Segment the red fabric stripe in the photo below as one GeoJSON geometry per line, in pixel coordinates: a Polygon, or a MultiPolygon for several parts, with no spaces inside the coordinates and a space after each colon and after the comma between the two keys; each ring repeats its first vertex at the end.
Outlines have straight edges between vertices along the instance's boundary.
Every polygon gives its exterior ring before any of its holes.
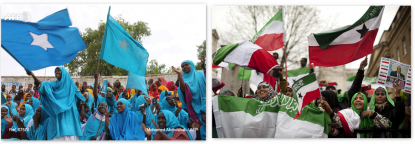
{"type": "Polygon", "coordinates": [[[264,79],[262,80],[267,82],[271,85],[274,90],[275,90],[275,80],[276,78],[268,74],[264,74],[264,79]]]}
{"type": "Polygon", "coordinates": [[[218,91],[220,89],[225,86],[225,84],[222,80],[221,82],[221,85],[220,85],[216,87],[212,87],[212,89],[214,93],[218,91]]]}
{"type": "Polygon", "coordinates": [[[384,63],[389,64],[389,62],[383,61],[381,62],[384,63]]]}
{"type": "Polygon", "coordinates": [[[388,70],[389,69],[383,68],[380,69],[384,70],[388,70]]]}
{"type": "Polygon", "coordinates": [[[358,42],[353,44],[332,45],[328,46],[324,51],[320,46],[309,46],[309,50],[310,66],[312,62],[313,64],[314,62],[314,66],[323,66],[327,67],[343,65],[351,62],[361,58],[369,54],[373,53],[373,44],[377,34],[378,30],[378,29],[372,31],[368,31],[361,41],[358,42]]]}
{"type": "Polygon", "coordinates": [[[336,86],[338,84],[335,82],[329,82],[328,85],[336,86]]]}
{"type": "Polygon", "coordinates": [[[406,83],[408,85],[412,85],[410,83],[406,83]]]}
{"type": "Polygon", "coordinates": [[[407,92],[411,93],[411,91],[407,90],[404,91],[407,92]]]}
{"type": "Polygon", "coordinates": [[[259,46],[267,51],[272,51],[277,50],[283,47],[284,45],[283,38],[283,34],[285,33],[280,33],[278,34],[274,33],[272,34],[268,34],[258,37],[258,38],[255,42],[255,44],[259,45],[259,46]]]}
{"type": "Polygon", "coordinates": [[[411,78],[411,76],[408,76],[408,78],[411,78]]]}
{"type": "Polygon", "coordinates": [[[378,81],[379,84],[385,84],[385,83],[378,81]]]}
{"type": "MultiPolygon", "coordinates": [[[[300,112],[302,112],[303,107],[310,103],[310,102],[314,100],[320,96],[320,92],[319,88],[316,89],[308,92],[303,96],[303,100],[302,100],[303,102],[301,107],[300,112]]],[[[301,113],[297,113],[297,115],[294,119],[298,118],[300,114],[301,113]]]]}
{"type": "Polygon", "coordinates": [[[216,68],[225,68],[220,66],[215,65],[212,63],[212,67],[213,69],[216,68]]]}
{"type": "Polygon", "coordinates": [[[346,134],[352,137],[354,136],[352,132],[350,131],[349,126],[347,122],[342,113],[339,112],[337,113],[340,119],[344,130],[346,134]]]}
{"type": "Polygon", "coordinates": [[[382,75],[379,76],[387,78],[386,77],[388,76],[382,75]]]}
{"type": "Polygon", "coordinates": [[[277,61],[274,58],[271,54],[263,49],[258,49],[253,53],[249,62],[248,67],[256,70],[265,74],[267,74],[269,70],[271,70],[273,67],[278,65],[277,61]]]}

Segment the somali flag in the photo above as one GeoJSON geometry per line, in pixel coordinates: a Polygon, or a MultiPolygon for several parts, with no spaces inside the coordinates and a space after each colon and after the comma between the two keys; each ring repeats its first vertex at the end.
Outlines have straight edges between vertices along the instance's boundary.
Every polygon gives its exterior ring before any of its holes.
{"type": "Polygon", "coordinates": [[[106,26],[102,44],[100,58],[106,61],[111,64],[129,71],[129,75],[127,84],[126,88],[131,88],[138,89],[142,91],[147,94],[146,86],[144,76],[145,78],[147,64],[149,55],[147,51],[140,43],[130,36],[130,35],[110,14],[110,7],[108,12],[106,26]]]}
{"type": "Polygon", "coordinates": [[[37,70],[51,66],[58,66],[66,64],[73,60],[77,56],[78,52],[84,50],[86,46],[79,32],[78,28],[74,27],[68,27],[72,25],[67,9],[63,9],[46,17],[36,23],[19,21],[17,20],[1,20],[1,44],[4,50],[6,51],[26,69],[32,71],[37,70]]]}
{"type": "MultiPolygon", "coordinates": [[[[126,70],[137,75],[141,76],[145,76],[148,59],[149,55],[146,49],[127,32],[110,14],[110,7],[108,12],[106,26],[101,49],[100,58],[106,61],[111,64],[126,70]]],[[[145,85],[145,81],[141,82],[145,85]]]]}

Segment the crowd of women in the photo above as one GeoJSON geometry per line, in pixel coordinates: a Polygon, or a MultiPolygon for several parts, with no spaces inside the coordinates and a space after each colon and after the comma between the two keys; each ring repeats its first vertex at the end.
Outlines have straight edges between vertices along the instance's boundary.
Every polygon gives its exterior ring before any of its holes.
{"type": "Polygon", "coordinates": [[[197,71],[192,61],[187,60],[182,62],[181,69],[171,67],[178,75],[178,81],[166,81],[163,77],[159,77],[157,81],[153,83],[153,79],[148,79],[147,92],[136,89],[124,88],[118,80],[111,86],[108,82],[108,87],[102,87],[98,84],[99,72],[94,75],[95,80],[93,85],[89,85],[85,82],[81,85],[77,82],[75,83],[64,67],[56,67],[55,72],[56,81],[42,82],[30,71],[26,71],[28,75],[32,76],[34,80],[34,86],[30,85],[25,91],[21,86],[18,91],[14,88],[7,93],[2,85],[1,127],[2,131],[1,136],[2,140],[206,140],[206,83],[204,61],[200,62],[204,71],[197,71]]]}
{"type": "MultiPolygon", "coordinates": [[[[411,95],[401,92],[401,88],[396,82],[394,85],[395,92],[393,93],[394,97],[391,97],[386,87],[377,87],[373,94],[368,93],[362,86],[362,82],[364,77],[364,69],[367,65],[367,58],[361,62],[361,64],[352,85],[348,91],[340,94],[334,86],[326,85],[326,89],[321,92],[321,96],[306,106],[317,107],[322,111],[325,111],[330,116],[331,122],[329,125],[329,138],[393,138],[410,137],[410,133],[403,131],[398,131],[404,129],[410,129],[410,118],[411,114],[410,99],[411,95]]],[[[273,90],[275,89],[269,83],[264,81],[259,84],[257,90],[254,95],[244,97],[260,100],[258,101],[266,102],[273,98],[279,93],[283,94],[290,97],[293,97],[293,91],[290,85],[282,76],[283,70],[279,68],[278,72],[281,77],[277,78],[278,92],[273,90]]],[[[225,90],[219,94],[239,97],[243,97],[240,89],[237,94],[230,90],[225,90]]],[[[213,138],[215,136],[215,127],[213,126],[213,138]]],[[[215,119],[213,119],[213,125],[215,124],[215,119]]],[[[312,68],[309,73],[313,72],[312,68]]]]}

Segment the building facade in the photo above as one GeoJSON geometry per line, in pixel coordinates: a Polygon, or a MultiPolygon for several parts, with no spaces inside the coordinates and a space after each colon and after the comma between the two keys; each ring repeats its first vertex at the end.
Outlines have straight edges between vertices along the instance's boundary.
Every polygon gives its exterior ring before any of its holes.
{"type": "MultiPolygon", "coordinates": [[[[400,6],[388,30],[385,30],[382,34],[381,38],[378,44],[373,47],[373,52],[370,57],[369,66],[367,70],[366,77],[377,77],[379,72],[380,61],[381,57],[385,57],[399,61],[406,64],[411,65],[411,6],[400,6]]],[[[389,92],[394,92],[394,89],[388,88],[389,92]]]]}

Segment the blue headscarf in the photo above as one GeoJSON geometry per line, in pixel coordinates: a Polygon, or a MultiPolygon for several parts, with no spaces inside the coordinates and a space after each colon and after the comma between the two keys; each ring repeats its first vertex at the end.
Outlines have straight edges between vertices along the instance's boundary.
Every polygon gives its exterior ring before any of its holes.
{"type": "MultiPolygon", "coordinates": [[[[93,104],[94,99],[90,93],[88,92],[87,92],[89,96],[88,97],[88,101],[86,102],[86,106],[87,104],[90,109],[92,107],[92,102],[93,104]]],[[[89,118],[91,114],[91,110],[89,110],[87,114],[86,113],[86,118],[89,118]]],[[[98,97],[100,97],[99,95],[98,97]]]]}
{"type": "Polygon", "coordinates": [[[145,135],[143,130],[141,128],[141,122],[138,117],[135,113],[128,110],[128,108],[130,104],[126,99],[122,98],[118,100],[118,103],[122,103],[125,105],[125,109],[122,113],[118,113],[111,117],[110,120],[109,128],[112,139],[117,140],[144,140],[145,135]]]}
{"type": "Polygon", "coordinates": [[[45,112],[45,110],[43,106],[39,106],[41,107],[41,117],[39,125],[39,126],[35,131],[35,125],[33,125],[27,130],[30,130],[26,132],[29,140],[47,140],[47,136],[48,132],[47,133],[48,128],[47,127],[49,123],[50,117],[49,119],[49,115],[45,112]]]}
{"type": "MultiPolygon", "coordinates": [[[[165,117],[166,121],[166,129],[172,129],[181,128],[185,130],[190,140],[194,140],[193,139],[187,128],[186,128],[182,125],[181,125],[173,113],[167,110],[161,110],[161,113],[163,113],[165,117]]],[[[167,131],[163,131],[164,133],[170,137],[172,137],[174,132],[175,131],[168,130],[167,131]]]]}
{"type": "MultiPolygon", "coordinates": [[[[143,117],[144,117],[139,108],[140,105],[147,103],[148,105],[146,109],[146,127],[148,128],[155,129],[155,127],[153,123],[152,122],[153,119],[156,120],[151,110],[150,105],[151,104],[148,104],[144,97],[146,97],[146,95],[142,95],[142,96],[137,97],[135,101],[136,101],[135,106],[134,106],[136,110],[135,112],[138,117],[140,121],[143,121],[143,117]]],[[[158,131],[150,131],[152,132],[151,137],[152,140],[158,131]]]]}
{"type": "MultiPolygon", "coordinates": [[[[5,128],[7,127],[9,123],[3,118],[1,120],[1,124],[2,136],[3,136],[5,128]]],[[[6,108],[7,110],[7,115],[10,119],[11,118],[9,110],[10,109],[6,106],[1,106],[1,108],[6,108]]]]}
{"type": "MultiPolygon", "coordinates": [[[[164,90],[166,91],[162,91],[159,96],[159,103],[161,104],[164,99],[166,96],[165,95],[167,91],[168,96],[172,96],[172,93],[171,92],[167,90],[168,91],[164,90]]],[[[162,105],[159,106],[164,107],[162,105]]]]}
{"type": "MultiPolygon", "coordinates": [[[[105,93],[105,101],[108,107],[109,114],[114,114],[118,113],[116,107],[117,107],[117,103],[118,103],[116,100],[115,96],[112,94],[113,92],[112,90],[108,88],[107,90],[108,92],[108,90],[111,91],[112,96],[111,98],[107,98],[107,96],[105,93]]],[[[127,106],[126,108],[128,108],[127,106]]]]}
{"type": "MultiPolygon", "coordinates": [[[[193,62],[189,60],[186,60],[181,63],[189,63],[191,67],[191,70],[187,73],[183,72],[183,79],[190,89],[192,96],[192,104],[193,108],[197,115],[199,119],[201,119],[201,115],[200,111],[202,108],[205,103],[206,105],[206,79],[204,75],[203,71],[197,71],[193,62]]],[[[178,91],[180,100],[182,103],[182,107],[187,110],[187,106],[183,93],[179,87],[178,91]]]]}
{"type": "MultiPolygon", "coordinates": [[[[203,125],[201,126],[200,127],[200,132],[201,138],[202,140],[206,140],[206,127],[207,126],[203,125]]],[[[203,111],[206,115],[206,104],[201,110],[202,113],[203,111]]],[[[200,121],[204,124],[207,122],[203,122],[203,120],[200,121]]]]}
{"type": "Polygon", "coordinates": [[[94,85],[92,84],[88,85],[93,88],[94,88],[94,85]]]}
{"type": "Polygon", "coordinates": [[[134,113],[136,110],[135,105],[136,101],[135,103],[137,97],[137,93],[133,95],[134,96],[127,100],[130,102],[129,110],[133,111],[134,113]]]}
{"type": "MultiPolygon", "coordinates": [[[[32,105],[31,105],[34,110],[35,112],[36,110],[40,105],[40,101],[37,99],[32,97],[31,100],[32,98],[32,105]]],[[[28,99],[26,102],[26,105],[29,101],[28,99]]]]}
{"type": "MultiPolygon", "coordinates": [[[[187,112],[186,112],[182,109],[179,113],[177,117],[177,119],[180,123],[180,124],[186,128],[188,128],[188,122],[189,124],[188,120],[190,120],[190,118],[187,112]]],[[[177,109],[175,105],[172,106],[168,103],[167,98],[168,97],[165,97],[160,104],[161,106],[161,110],[168,110],[174,114],[175,114],[177,109]]]]}
{"type": "MultiPolygon", "coordinates": [[[[96,112],[89,117],[87,122],[86,123],[85,128],[83,132],[83,137],[80,138],[80,140],[89,140],[94,137],[102,133],[105,129],[105,116],[103,117],[103,121],[102,121],[95,117],[100,114],[98,110],[96,112]]],[[[105,101],[104,103],[106,104],[105,101]]]]}
{"type": "MultiPolygon", "coordinates": [[[[25,115],[23,116],[18,115],[19,119],[22,121],[23,121],[24,126],[27,127],[27,126],[29,122],[32,118],[34,114],[34,110],[33,110],[32,106],[31,106],[28,104],[24,104],[25,108],[25,115]]],[[[16,122],[14,120],[13,123],[12,129],[18,130],[18,126],[16,122]]],[[[17,132],[16,130],[15,132],[17,132]]]]}
{"type": "Polygon", "coordinates": [[[51,118],[47,127],[48,136],[53,133],[54,137],[48,137],[48,139],[57,138],[66,135],[82,136],[82,129],[79,120],[79,113],[77,109],[77,101],[80,100],[85,101],[85,99],[73,81],[71,77],[64,67],[58,67],[62,72],[61,79],[57,79],[56,81],[46,82],[42,82],[39,89],[40,99],[42,106],[44,106],[46,112],[51,118]],[[61,120],[65,118],[65,121],[61,120]]]}

